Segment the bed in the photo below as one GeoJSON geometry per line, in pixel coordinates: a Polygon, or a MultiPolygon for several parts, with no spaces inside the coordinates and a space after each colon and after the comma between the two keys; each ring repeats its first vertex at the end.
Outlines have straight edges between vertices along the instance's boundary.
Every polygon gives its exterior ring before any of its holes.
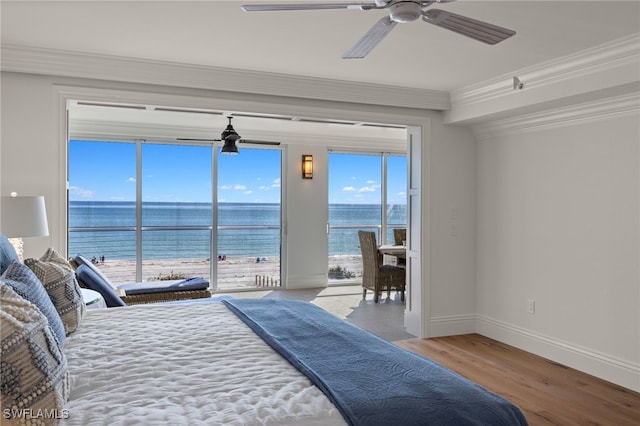
{"type": "Polygon", "coordinates": [[[90,310],[85,308],[73,269],[63,257],[50,248],[40,259],[14,260],[15,252],[8,252],[6,238],[0,233],[0,292],[1,424],[120,425],[369,425],[475,425],[508,426],[527,425],[524,416],[515,405],[428,359],[398,347],[309,303],[289,300],[215,298],[90,310]]]}
{"type": "Polygon", "coordinates": [[[150,424],[183,425],[345,425],[342,416],[321,391],[272,349],[221,302],[165,305],[136,305],[130,307],[88,311],[79,330],[67,339],[65,352],[71,377],[68,403],[69,417],[63,421],[64,425],[132,424],[134,419],[150,424]]]}
{"type": "Polygon", "coordinates": [[[136,306],[88,312],[77,332],[68,337],[65,349],[70,375],[70,394],[66,407],[70,416],[62,421],[63,425],[131,424],[143,419],[145,424],[206,425],[315,425],[376,424],[517,425],[526,423],[520,411],[506,400],[419,356],[399,348],[349,324],[309,303],[290,301],[238,299],[212,302],[136,306]],[[406,359],[416,363],[426,362],[432,374],[434,367],[439,375],[431,385],[428,377],[412,378],[418,370],[407,369],[406,359]],[[400,389],[400,394],[394,394],[394,381],[412,382],[409,390],[400,389]],[[348,341],[360,347],[359,339],[369,343],[351,355],[348,341]],[[314,354],[335,354],[340,358],[330,361],[333,355],[314,362],[314,354]],[[294,341],[294,348],[278,347],[288,345],[287,340],[294,341]],[[382,367],[371,367],[371,357],[382,367]],[[286,361],[293,354],[299,358],[286,361]],[[266,331],[267,337],[257,335],[266,331]],[[350,402],[353,395],[359,400],[350,402]]]}

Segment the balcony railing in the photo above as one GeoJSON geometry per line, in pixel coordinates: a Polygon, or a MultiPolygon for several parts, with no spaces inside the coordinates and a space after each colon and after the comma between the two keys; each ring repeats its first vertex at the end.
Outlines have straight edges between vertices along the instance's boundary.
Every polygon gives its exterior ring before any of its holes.
{"type": "MultiPolygon", "coordinates": [[[[136,281],[136,258],[142,258],[140,263],[142,280],[146,281],[193,276],[200,276],[211,280],[211,226],[165,226],[141,227],[142,239],[141,249],[136,246],[136,227],[116,227],[89,228],[75,227],[69,228],[69,255],[81,253],[90,258],[94,257],[102,270],[116,284],[136,281]]],[[[226,225],[217,227],[218,254],[212,258],[217,264],[217,287],[222,290],[271,286],[280,286],[280,226],[261,225],[253,226],[249,225],[233,226],[226,225]]]]}
{"type": "MultiPolygon", "coordinates": [[[[225,225],[217,227],[218,254],[212,258],[217,264],[217,289],[222,290],[249,288],[275,287],[280,285],[280,226],[261,225],[257,226],[248,225],[236,226],[225,225]]],[[[194,276],[200,276],[211,280],[211,226],[182,226],[168,227],[155,226],[141,228],[142,234],[141,276],[144,281],[194,276]]],[[[69,227],[69,255],[81,253],[90,258],[94,257],[100,268],[115,284],[136,281],[137,264],[136,227],[121,226],[117,227],[69,227]]],[[[332,224],[328,226],[329,232],[328,283],[361,283],[362,265],[357,230],[370,230],[375,232],[379,243],[382,225],[360,224],[332,224]]],[[[392,241],[393,228],[407,226],[403,224],[387,225],[387,241],[392,241]]]]}

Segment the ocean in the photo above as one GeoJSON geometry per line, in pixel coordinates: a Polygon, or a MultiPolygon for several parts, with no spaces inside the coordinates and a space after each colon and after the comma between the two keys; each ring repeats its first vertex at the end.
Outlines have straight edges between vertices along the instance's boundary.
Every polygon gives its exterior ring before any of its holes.
{"type": "MultiPolygon", "coordinates": [[[[142,257],[146,259],[210,258],[210,234],[212,206],[207,203],[182,203],[144,202],[142,206],[142,257]]],[[[70,201],[69,206],[69,255],[80,253],[90,257],[103,257],[107,260],[130,260],[136,258],[135,232],[136,220],[136,202],[70,201]]],[[[267,257],[280,255],[280,205],[264,203],[219,203],[218,208],[218,255],[230,257],[267,257]]],[[[381,210],[378,204],[330,204],[329,209],[329,220],[331,227],[329,238],[329,255],[356,255],[360,253],[357,235],[357,229],[378,230],[381,222],[381,210]]],[[[406,205],[392,205],[387,211],[389,226],[406,226],[406,205]]],[[[393,241],[391,227],[388,232],[389,241],[393,241]]]]}

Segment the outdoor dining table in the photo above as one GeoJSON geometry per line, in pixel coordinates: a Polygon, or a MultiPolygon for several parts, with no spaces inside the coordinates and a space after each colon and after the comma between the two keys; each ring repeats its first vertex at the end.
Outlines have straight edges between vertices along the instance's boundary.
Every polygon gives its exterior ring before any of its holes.
{"type": "Polygon", "coordinates": [[[404,267],[406,260],[406,246],[398,245],[380,245],[378,248],[378,252],[383,255],[393,256],[398,260],[387,260],[387,262],[400,267],[404,267]]]}
{"type": "Polygon", "coordinates": [[[401,245],[380,245],[377,250],[382,254],[394,256],[401,258],[406,258],[406,247],[401,245]]]}

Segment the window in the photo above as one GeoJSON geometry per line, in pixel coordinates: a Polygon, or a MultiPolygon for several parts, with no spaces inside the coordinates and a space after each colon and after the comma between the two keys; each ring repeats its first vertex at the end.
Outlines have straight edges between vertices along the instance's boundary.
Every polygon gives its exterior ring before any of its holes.
{"type": "Polygon", "coordinates": [[[68,250],[70,254],[81,253],[91,258],[103,268],[106,274],[114,283],[168,279],[194,276],[210,277],[212,202],[211,178],[212,174],[212,147],[206,146],[171,145],[134,142],[100,142],[72,140],[69,144],[69,187],[68,250]]]}
{"type": "Polygon", "coordinates": [[[378,244],[393,243],[393,227],[406,227],[406,156],[381,153],[373,154],[329,153],[329,280],[357,279],[361,275],[362,265],[357,230],[376,231],[378,244]]]}
{"type": "Polygon", "coordinates": [[[280,267],[281,241],[281,151],[277,149],[255,149],[242,147],[240,155],[218,155],[218,182],[217,273],[218,288],[274,287],[280,285],[281,279],[280,267]]]}
{"type": "Polygon", "coordinates": [[[217,159],[217,189],[213,191],[214,153],[211,145],[166,144],[145,142],[106,142],[71,140],[69,144],[68,252],[73,255],[80,253],[94,260],[114,283],[171,279],[195,276],[216,280],[219,290],[280,285],[281,205],[281,151],[277,149],[253,149],[243,147],[242,154],[237,156],[219,155],[217,159]],[[218,197],[214,204],[214,191],[218,197]]]}
{"type": "Polygon", "coordinates": [[[387,177],[386,182],[386,229],[387,227],[385,244],[394,244],[393,230],[396,228],[406,228],[407,224],[407,160],[405,155],[386,155],[386,173],[387,177]]]}
{"type": "Polygon", "coordinates": [[[132,143],[104,142],[92,142],[72,140],[69,144],[68,157],[68,253],[73,256],[80,253],[103,264],[107,261],[114,266],[109,274],[115,281],[123,282],[135,280],[136,236],[136,145],[132,143]]]}
{"type": "Polygon", "coordinates": [[[142,280],[179,279],[198,276],[210,279],[210,269],[212,226],[212,146],[169,145],[165,144],[141,143],[141,150],[141,244],[142,280]]]}

